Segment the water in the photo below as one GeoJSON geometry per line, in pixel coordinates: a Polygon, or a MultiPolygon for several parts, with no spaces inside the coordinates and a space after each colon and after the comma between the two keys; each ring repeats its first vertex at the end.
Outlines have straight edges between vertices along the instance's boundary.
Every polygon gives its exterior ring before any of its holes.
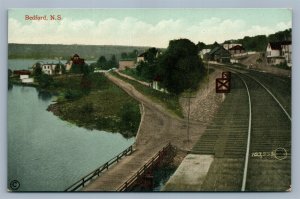
{"type": "Polygon", "coordinates": [[[101,131],[81,128],[64,121],[45,110],[54,98],[48,93],[39,93],[35,88],[18,86],[14,85],[8,92],[8,186],[11,181],[16,180],[20,182],[20,187],[17,191],[62,191],[70,185],[101,165],[122,151],[134,142],[134,138],[126,139],[119,133],[112,133],[101,131]]]}
{"type": "MultiPolygon", "coordinates": [[[[59,60],[51,59],[39,59],[41,60],[33,59],[9,59],[8,62],[8,68],[12,70],[30,69],[31,69],[33,65],[37,62],[46,63],[59,63],[59,61],[59,60]]],[[[93,61],[87,60],[85,62],[88,64],[90,64],[97,61],[93,61]]],[[[68,61],[66,60],[60,60],[61,64],[62,63],[64,64],[68,61]]]]}

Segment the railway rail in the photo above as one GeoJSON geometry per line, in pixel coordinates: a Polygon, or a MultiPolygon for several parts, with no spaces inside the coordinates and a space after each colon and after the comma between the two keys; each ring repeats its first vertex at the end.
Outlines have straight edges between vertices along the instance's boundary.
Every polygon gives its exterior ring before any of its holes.
{"type": "Polygon", "coordinates": [[[216,159],[211,167],[206,180],[202,188],[205,191],[217,190],[222,191],[231,191],[235,190],[248,191],[283,191],[289,188],[291,180],[291,116],[284,106],[264,84],[244,71],[240,71],[222,66],[217,66],[233,73],[231,93],[227,94],[221,110],[219,110],[214,119],[208,127],[205,133],[194,147],[191,153],[206,154],[214,154],[216,159]]]}

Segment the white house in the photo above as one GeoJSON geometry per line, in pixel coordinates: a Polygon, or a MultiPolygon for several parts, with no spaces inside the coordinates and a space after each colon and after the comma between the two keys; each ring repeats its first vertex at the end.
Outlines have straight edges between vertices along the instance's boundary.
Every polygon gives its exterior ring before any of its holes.
{"type": "Polygon", "coordinates": [[[56,68],[56,64],[42,64],[42,67],[41,65],[43,73],[50,75],[54,74],[55,68],[56,68]]]}
{"type": "Polygon", "coordinates": [[[292,67],[291,66],[292,62],[292,49],[291,42],[289,41],[285,41],[283,42],[272,42],[268,43],[268,45],[266,51],[267,63],[273,65],[281,64],[282,63],[286,62],[288,66],[292,67]]]}
{"type": "Polygon", "coordinates": [[[284,44],[283,42],[281,46],[282,48],[282,54],[284,57],[286,61],[288,66],[291,67],[292,65],[292,46],[291,42],[284,42],[284,44]]]}
{"type": "Polygon", "coordinates": [[[147,53],[145,52],[143,53],[141,53],[141,54],[137,56],[137,63],[141,62],[145,62],[145,58],[147,53]]]}

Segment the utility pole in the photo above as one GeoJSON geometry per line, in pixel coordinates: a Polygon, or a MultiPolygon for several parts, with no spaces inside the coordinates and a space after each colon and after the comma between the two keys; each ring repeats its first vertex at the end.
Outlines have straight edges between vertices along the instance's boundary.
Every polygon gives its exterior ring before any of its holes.
{"type": "Polygon", "coordinates": [[[187,141],[189,142],[190,141],[189,128],[190,113],[190,102],[191,98],[196,98],[191,96],[191,91],[192,90],[188,89],[188,96],[182,98],[188,98],[188,110],[187,125],[187,141]]]}

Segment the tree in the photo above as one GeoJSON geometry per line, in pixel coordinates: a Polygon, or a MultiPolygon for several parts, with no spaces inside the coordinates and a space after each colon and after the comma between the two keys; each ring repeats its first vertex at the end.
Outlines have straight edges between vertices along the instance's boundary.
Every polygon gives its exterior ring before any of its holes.
{"type": "Polygon", "coordinates": [[[41,65],[38,61],[35,65],[35,67],[33,69],[33,76],[37,77],[38,76],[42,75],[43,74],[41,65]]]}
{"type": "Polygon", "coordinates": [[[200,51],[206,47],[206,44],[202,42],[198,42],[197,45],[198,51],[200,51]]]}
{"type": "MultiPolygon", "coordinates": [[[[139,110],[138,106],[135,106],[132,102],[128,102],[124,104],[123,105],[119,113],[120,119],[121,117],[120,126],[122,132],[132,133],[132,134],[137,131],[139,124],[140,118],[139,114],[139,110]]],[[[128,137],[130,137],[129,135],[128,137]]]]}
{"type": "Polygon", "coordinates": [[[158,73],[162,80],[162,84],[170,93],[178,94],[182,92],[187,89],[196,89],[202,76],[204,75],[204,68],[202,63],[198,56],[198,51],[197,47],[194,43],[187,39],[179,39],[177,40],[171,40],[167,49],[163,56],[159,60],[159,64],[158,73]]]}
{"type": "Polygon", "coordinates": [[[105,56],[103,56],[99,57],[99,59],[97,61],[97,66],[101,68],[102,67],[103,67],[107,64],[107,60],[106,60],[105,56]]]}
{"type": "Polygon", "coordinates": [[[53,79],[50,75],[44,74],[40,75],[37,77],[38,83],[39,81],[39,86],[42,88],[47,88],[51,86],[51,84],[52,86],[54,81],[53,79]]]}
{"type": "Polygon", "coordinates": [[[92,86],[92,83],[90,75],[86,74],[84,74],[81,79],[80,85],[81,89],[84,94],[89,94],[90,91],[92,86]]]}
{"type": "Polygon", "coordinates": [[[127,53],[126,52],[122,52],[121,55],[122,60],[123,59],[127,59],[128,57],[127,53]]]}

